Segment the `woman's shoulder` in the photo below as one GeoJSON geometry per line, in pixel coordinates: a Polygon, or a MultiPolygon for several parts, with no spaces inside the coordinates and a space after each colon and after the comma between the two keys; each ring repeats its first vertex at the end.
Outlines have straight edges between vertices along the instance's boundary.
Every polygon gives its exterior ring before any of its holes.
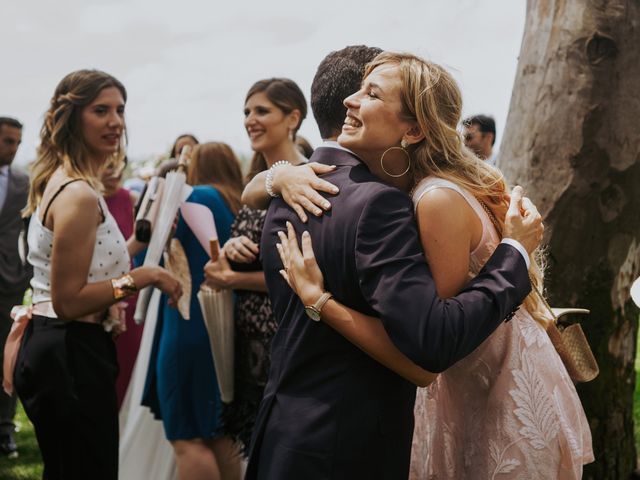
{"type": "Polygon", "coordinates": [[[424,195],[428,192],[440,189],[447,189],[462,193],[463,189],[456,183],[450,180],[444,178],[433,176],[428,176],[419,181],[414,188],[411,197],[416,205],[424,195]]]}
{"type": "Polygon", "coordinates": [[[84,207],[88,205],[97,203],[100,196],[92,186],[85,180],[81,178],[64,178],[46,187],[42,200],[47,200],[50,202],[57,197],[66,199],[64,203],[71,201],[78,207],[84,207]]]}
{"type": "Polygon", "coordinates": [[[459,199],[461,196],[469,204],[471,194],[460,185],[451,180],[433,176],[429,176],[421,180],[414,188],[411,195],[416,210],[420,202],[428,196],[431,199],[435,197],[445,201],[449,199],[459,199]]]}

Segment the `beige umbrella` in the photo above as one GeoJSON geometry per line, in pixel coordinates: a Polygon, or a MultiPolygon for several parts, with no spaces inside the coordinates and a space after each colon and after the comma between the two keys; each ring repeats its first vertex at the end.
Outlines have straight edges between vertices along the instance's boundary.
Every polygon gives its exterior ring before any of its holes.
{"type": "MultiPolygon", "coordinates": [[[[233,299],[233,294],[230,289],[214,290],[203,283],[197,295],[202,312],[204,321],[209,337],[215,369],[222,401],[226,403],[233,401],[234,395],[234,337],[235,333],[233,299]]],[[[219,254],[219,244],[217,239],[210,241],[210,254],[213,261],[217,261],[219,254]]]]}

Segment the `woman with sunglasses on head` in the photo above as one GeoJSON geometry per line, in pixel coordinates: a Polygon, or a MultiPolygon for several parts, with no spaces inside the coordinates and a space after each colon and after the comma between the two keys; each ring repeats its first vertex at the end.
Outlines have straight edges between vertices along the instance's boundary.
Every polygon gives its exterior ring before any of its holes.
{"type": "Polygon", "coordinates": [[[25,331],[15,369],[15,387],[35,430],[44,463],[43,477],[49,479],[116,479],[118,464],[118,411],[115,387],[118,365],[112,336],[121,329],[121,314],[113,306],[142,288],[152,285],[167,293],[173,305],[181,295],[181,286],[173,276],[160,267],[141,267],[130,271],[129,256],[142,246],[124,239],[101,194],[100,178],[103,169],[115,159],[122,158],[125,129],[124,113],[127,90],[112,76],[98,70],[78,70],[64,77],[55,90],[41,130],[41,142],[31,174],[31,188],[25,215],[32,215],[28,234],[29,262],[34,266],[32,318],[25,331]]]}

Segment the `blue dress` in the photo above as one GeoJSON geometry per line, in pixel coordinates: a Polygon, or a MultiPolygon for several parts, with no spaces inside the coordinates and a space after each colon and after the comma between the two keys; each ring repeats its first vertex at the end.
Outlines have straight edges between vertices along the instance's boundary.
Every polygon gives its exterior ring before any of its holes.
{"type": "MultiPolygon", "coordinates": [[[[162,296],[142,404],[149,406],[156,417],[162,420],[167,439],[171,441],[199,438],[209,439],[221,434],[220,418],[222,405],[208,336],[197,297],[200,285],[204,280],[203,267],[210,258],[185,222],[180,217],[175,235],[184,248],[188,260],[192,283],[192,291],[190,307],[190,320],[183,320],[177,309],[168,307],[166,295],[162,296]]],[[[195,186],[187,201],[207,206],[213,213],[221,246],[228,240],[234,216],[217,190],[210,186],[195,186]]]]}

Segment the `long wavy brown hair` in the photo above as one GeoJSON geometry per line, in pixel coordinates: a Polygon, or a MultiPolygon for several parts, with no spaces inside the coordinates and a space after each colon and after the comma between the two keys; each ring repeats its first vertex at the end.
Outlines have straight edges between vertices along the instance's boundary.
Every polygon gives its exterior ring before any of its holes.
{"type": "Polygon", "coordinates": [[[210,185],[218,190],[226,204],[235,215],[241,207],[241,196],[243,188],[243,181],[238,159],[229,145],[221,142],[209,142],[196,146],[191,156],[187,174],[187,182],[191,185],[210,185]]]}
{"type": "MultiPolygon", "coordinates": [[[[405,119],[416,122],[424,136],[423,140],[408,147],[412,162],[410,171],[415,185],[429,175],[447,179],[466,189],[489,208],[497,222],[498,233],[502,235],[509,200],[507,184],[501,172],[480,159],[465,146],[458,128],[462,118],[462,95],[456,82],[449,72],[441,66],[411,54],[403,53],[383,52],[366,66],[365,78],[378,66],[388,64],[397,65],[401,82],[402,115],[405,119]]],[[[537,322],[546,327],[550,319],[542,300],[533,292],[526,298],[524,305],[537,322]]],[[[542,254],[537,250],[531,254],[531,267],[529,272],[535,287],[542,291],[543,281],[542,254]]]]}
{"type": "MultiPolygon", "coordinates": [[[[50,176],[62,165],[69,175],[74,178],[82,178],[98,191],[102,188],[96,166],[90,163],[87,148],[81,132],[81,111],[97,97],[104,88],[117,87],[126,103],[127,96],[126,90],[122,83],[112,76],[99,70],[78,70],[67,75],[59,83],[51,99],[40,134],[40,143],[37,154],[37,158],[31,169],[31,185],[27,205],[22,214],[26,216],[31,215],[36,209],[41,199],[50,176]]],[[[105,163],[118,164],[124,159],[124,133],[119,145],[119,151],[105,163]]]]}

